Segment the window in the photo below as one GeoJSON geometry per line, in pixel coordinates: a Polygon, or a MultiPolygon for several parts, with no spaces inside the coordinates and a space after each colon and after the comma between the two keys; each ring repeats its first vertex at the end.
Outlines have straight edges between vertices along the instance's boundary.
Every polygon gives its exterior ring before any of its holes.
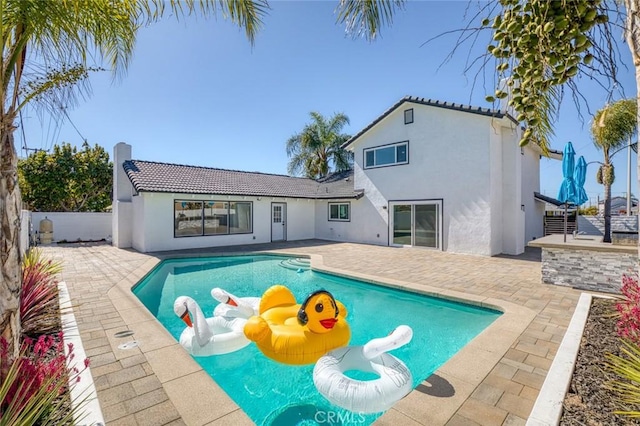
{"type": "Polygon", "coordinates": [[[329,203],[329,221],[350,221],[350,203],[329,203]]]}
{"type": "Polygon", "coordinates": [[[202,202],[184,201],[174,201],[174,216],[175,220],[174,229],[174,235],[177,237],[187,236],[202,235],[202,202]]]}
{"type": "Polygon", "coordinates": [[[365,168],[370,168],[395,165],[406,164],[408,163],[408,141],[404,142],[367,149],[364,150],[365,168]]]}
{"type": "Polygon", "coordinates": [[[404,111],[404,123],[406,124],[410,124],[414,122],[413,109],[408,109],[404,111]]]}
{"type": "Polygon", "coordinates": [[[204,236],[252,233],[252,202],[202,201],[187,201],[175,200],[174,205],[174,237],[195,236],[204,236]]]}

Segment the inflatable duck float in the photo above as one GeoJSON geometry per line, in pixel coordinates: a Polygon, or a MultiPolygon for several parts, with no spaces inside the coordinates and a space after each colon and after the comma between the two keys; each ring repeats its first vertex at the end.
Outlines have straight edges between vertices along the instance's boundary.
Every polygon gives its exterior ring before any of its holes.
{"type": "Polygon", "coordinates": [[[174,303],[174,313],[183,320],[187,326],[181,334],[179,341],[182,347],[194,356],[207,356],[224,354],[236,351],[250,344],[250,341],[245,338],[243,331],[247,319],[239,318],[230,318],[219,316],[206,318],[197,302],[188,296],[179,296],[174,303]]]}
{"type": "Polygon", "coordinates": [[[297,304],[294,295],[286,286],[276,285],[266,290],[260,301],[260,315],[249,318],[244,328],[244,333],[247,338],[255,343],[265,356],[282,363],[294,365],[312,364],[331,350],[347,345],[350,339],[350,329],[346,321],[347,311],[343,304],[338,301],[326,290],[318,290],[310,294],[302,304],[297,304]]]}
{"type": "Polygon", "coordinates": [[[211,289],[211,296],[220,303],[215,308],[213,312],[214,317],[217,316],[223,316],[231,318],[242,318],[246,319],[259,314],[260,297],[238,297],[218,287],[211,289]]]}

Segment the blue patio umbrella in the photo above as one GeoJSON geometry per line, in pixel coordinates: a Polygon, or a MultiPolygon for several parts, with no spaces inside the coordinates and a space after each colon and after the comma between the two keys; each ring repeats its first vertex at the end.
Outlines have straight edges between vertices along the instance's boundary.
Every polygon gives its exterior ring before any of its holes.
{"type": "Polygon", "coordinates": [[[574,204],[576,192],[576,185],[573,177],[575,164],[575,151],[570,141],[565,146],[563,153],[562,167],[563,171],[563,180],[561,184],[558,196],[558,200],[565,204],[564,227],[564,240],[566,243],[567,225],[567,210],[569,202],[574,204]]]}
{"type": "Polygon", "coordinates": [[[571,142],[568,142],[565,147],[563,153],[562,167],[563,171],[563,180],[560,187],[558,195],[558,200],[566,204],[569,203],[573,203],[575,199],[576,188],[574,179],[575,153],[571,142]]]}
{"type": "Polygon", "coordinates": [[[575,169],[575,193],[574,202],[578,207],[588,201],[588,197],[584,188],[584,184],[586,179],[587,164],[583,156],[580,156],[575,169]]]}

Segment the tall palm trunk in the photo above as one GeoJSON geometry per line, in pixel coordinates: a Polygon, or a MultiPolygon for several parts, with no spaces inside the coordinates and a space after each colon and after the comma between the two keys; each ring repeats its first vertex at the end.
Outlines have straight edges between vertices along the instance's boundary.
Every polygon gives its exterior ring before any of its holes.
{"type": "Polygon", "coordinates": [[[605,182],[604,187],[604,233],[603,242],[607,243],[611,243],[611,184],[605,182]]]}
{"type": "Polygon", "coordinates": [[[13,142],[14,127],[12,117],[5,115],[0,123],[0,336],[8,341],[10,353],[17,355],[19,348],[18,340],[20,335],[19,300],[21,285],[20,237],[20,223],[21,201],[17,175],[17,156],[13,142]]]}

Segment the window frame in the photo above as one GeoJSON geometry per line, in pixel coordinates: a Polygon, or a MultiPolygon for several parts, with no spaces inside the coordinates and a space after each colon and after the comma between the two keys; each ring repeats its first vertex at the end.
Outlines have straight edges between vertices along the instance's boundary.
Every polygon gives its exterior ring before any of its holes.
{"type": "Polygon", "coordinates": [[[339,202],[335,201],[337,202],[328,202],[328,221],[333,222],[350,222],[351,214],[350,202],[339,202]],[[341,219],[339,218],[340,214],[340,206],[342,205],[346,205],[347,207],[347,218],[345,219],[341,219]],[[332,206],[336,206],[338,207],[337,214],[338,218],[332,218],[331,215],[331,208],[332,206]]]}
{"type": "Polygon", "coordinates": [[[363,149],[363,169],[370,169],[395,166],[409,164],[409,140],[405,140],[407,141],[402,141],[363,149]],[[376,165],[376,157],[375,153],[377,150],[386,149],[390,147],[395,147],[394,154],[395,162],[386,164],[376,165]],[[398,155],[398,146],[406,145],[406,160],[399,163],[397,159],[398,155]],[[367,154],[373,151],[373,165],[367,165],[367,154]]]}
{"type": "Polygon", "coordinates": [[[173,235],[174,238],[194,237],[212,237],[219,236],[240,235],[253,234],[254,211],[253,206],[253,201],[241,200],[218,200],[173,199],[173,224],[174,222],[173,235]],[[176,206],[181,203],[199,203],[201,215],[200,214],[201,225],[199,234],[177,235],[178,213],[176,206]],[[207,207],[217,203],[226,205],[226,233],[205,233],[206,221],[205,210],[207,207]],[[245,204],[249,205],[250,212],[249,229],[247,232],[232,232],[231,227],[231,204],[245,204]]]}
{"type": "Polygon", "coordinates": [[[404,123],[405,125],[414,123],[414,112],[413,108],[408,109],[404,110],[404,123]],[[410,121],[408,118],[408,113],[410,113],[410,121]]]}

